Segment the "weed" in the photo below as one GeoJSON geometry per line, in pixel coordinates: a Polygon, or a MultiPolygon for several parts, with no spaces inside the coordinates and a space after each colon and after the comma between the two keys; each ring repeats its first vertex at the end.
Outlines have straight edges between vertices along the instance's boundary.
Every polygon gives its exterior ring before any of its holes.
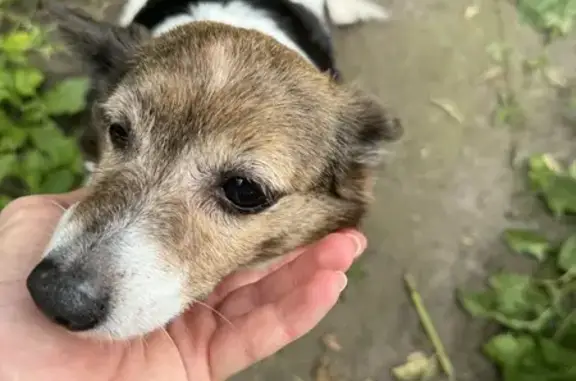
{"type": "MultiPolygon", "coordinates": [[[[503,272],[490,276],[488,289],[480,292],[461,292],[459,296],[463,307],[474,317],[488,319],[499,324],[503,328],[503,332],[491,338],[484,346],[484,352],[501,370],[504,381],[572,381],[576,379],[576,233],[561,242],[552,242],[536,232],[518,229],[506,231],[504,238],[514,252],[530,256],[539,264],[533,274],[520,274],[503,272]]],[[[529,178],[534,189],[542,198],[557,218],[576,211],[576,162],[566,168],[546,154],[531,158],[529,168],[529,178]]]]}
{"type": "MultiPolygon", "coordinates": [[[[488,53],[498,68],[498,77],[501,77],[501,83],[497,92],[496,106],[494,115],[495,123],[514,127],[523,126],[525,118],[522,106],[518,99],[518,89],[512,78],[515,67],[519,65],[523,75],[525,87],[530,85],[535,74],[541,76],[552,86],[561,87],[566,85],[562,77],[555,69],[551,68],[548,56],[544,53],[532,58],[522,58],[519,63],[514,57],[512,48],[504,44],[506,27],[502,23],[499,27],[500,42],[494,43],[488,46],[488,53]]],[[[531,26],[535,30],[540,33],[543,38],[544,47],[559,39],[568,35],[572,30],[576,16],[576,0],[516,0],[515,4],[520,20],[531,26]]]]}
{"type": "Polygon", "coordinates": [[[0,12],[2,22],[10,21],[12,25],[7,33],[0,36],[0,209],[12,199],[25,194],[42,193],[54,193],[67,191],[79,183],[82,173],[82,164],[80,152],[75,138],[64,134],[55,121],[55,117],[75,114],[84,109],[89,83],[86,78],[69,78],[47,88],[45,74],[31,62],[34,57],[49,58],[58,48],[48,40],[49,30],[34,23],[29,19],[9,12],[9,4],[2,2],[0,12]]]}
{"type": "Polygon", "coordinates": [[[522,20],[526,22],[543,35],[546,45],[558,38],[565,37],[572,30],[574,22],[576,18],[576,0],[519,0],[517,3],[518,12],[522,20]]]}

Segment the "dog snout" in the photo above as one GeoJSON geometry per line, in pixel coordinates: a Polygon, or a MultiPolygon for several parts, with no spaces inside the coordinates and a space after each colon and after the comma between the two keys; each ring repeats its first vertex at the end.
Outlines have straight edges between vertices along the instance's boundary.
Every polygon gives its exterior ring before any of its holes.
{"type": "Polygon", "coordinates": [[[84,331],[94,328],[105,320],[109,307],[109,299],[105,292],[83,271],[70,269],[62,270],[53,259],[46,258],[40,262],[30,274],[27,280],[27,286],[31,296],[36,305],[48,318],[71,331],[84,331]]]}

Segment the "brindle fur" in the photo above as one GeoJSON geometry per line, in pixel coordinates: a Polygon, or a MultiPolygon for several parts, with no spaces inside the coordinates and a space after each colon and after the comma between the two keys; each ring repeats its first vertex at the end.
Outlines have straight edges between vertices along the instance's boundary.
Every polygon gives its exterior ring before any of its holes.
{"type": "Polygon", "coordinates": [[[294,52],[261,33],[210,22],[197,22],[186,25],[153,39],[137,26],[123,28],[93,20],[84,14],[53,3],[48,7],[59,20],[63,35],[87,66],[97,87],[99,98],[94,107],[94,122],[100,133],[100,160],[91,180],[88,197],[78,205],[74,213],[94,235],[103,235],[117,221],[129,214],[146,221],[147,231],[162,247],[163,261],[181,271],[186,280],[185,299],[197,298],[210,292],[222,277],[240,267],[282,255],[298,246],[309,243],[335,230],[359,225],[370,200],[373,174],[379,162],[382,142],[397,140],[403,132],[400,124],[369,97],[358,90],[338,83],[294,52]],[[256,214],[237,214],[220,203],[220,182],[224,173],[242,173],[265,184],[277,201],[271,208],[256,214]],[[126,150],[115,150],[107,139],[106,128],[111,123],[120,123],[131,128],[126,150]]]}

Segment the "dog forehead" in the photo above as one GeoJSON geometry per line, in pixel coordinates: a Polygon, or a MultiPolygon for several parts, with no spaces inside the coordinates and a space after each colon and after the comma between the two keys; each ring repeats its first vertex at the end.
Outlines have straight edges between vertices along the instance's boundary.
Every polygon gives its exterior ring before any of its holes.
{"type": "Polygon", "coordinates": [[[337,93],[330,79],[295,53],[259,33],[220,26],[205,25],[178,29],[159,38],[141,51],[135,64],[105,104],[111,118],[129,119],[143,145],[142,157],[152,168],[159,163],[171,162],[178,166],[193,162],[203,168],[219,169],[223,166],[239,164],[251,169],[257,168],[264,175],[274,174],[278,181],[287,181],[301,171],[313,178],[317,173],[310,163],[319,168],[334,154],[338,108],[337,93]]]}
{"type": "Polygon", "coordinates": [[[237,150],[257,152],[265,157],[268,152],[302,157],[329,142],[334,123],[333,89],[328,79],[296,55],[258,35],[249,33],[238,41],[232,32],[224,34],[226,38],[213,38],[212,42],[179,41],[178,34],[147,48],[140,56],[140,61],[126,77],[105,104],[112,119],[129,119],[141,135],[147,135],[149,144],[171,152],[179,152],[191,145],[208,146],[231,152],[237,150]],[[242,44],[255,45],[243,50],[242,44]],[[169,42],[173,44],[173,49],[165,48],[169,42]]]}
{"type": "Polygon", "coordinates": [[[141,135],[149,135],[151,143],[169,140],[176,140],[183,144],[187,143],[191,140],[216,144],[228,142],[241,147],[253,149],[263,146],[289,147],[289,141],[299,141],[298,146],[314,143],[319,138],[329,138],[334,116],[329,109],[318,102],[315,94],[283,85],[272,86],[255,81],[240,81],[221,84],[221,90],[215,91],[207,88],[206,84],[194,84],[194,76],[169,78],[168,74],[155,77],[143,77],[134,85],[123,87],[107,103],[115,115],[112,119],[128,119],[141,135]]]}

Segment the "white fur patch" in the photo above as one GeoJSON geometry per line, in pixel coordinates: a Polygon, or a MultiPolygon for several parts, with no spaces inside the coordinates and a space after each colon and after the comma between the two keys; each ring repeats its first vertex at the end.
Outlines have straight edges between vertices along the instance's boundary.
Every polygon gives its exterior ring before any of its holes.
{"type": "Polygon", "coordinates": [[[96,163],[89,161],[84,161],[84,166],[86,173],[84,180],[84,186],[89,186],[92,180],[92,175],[96,168],[96,163]]]}
{"type": "Polygon", "coordinates": [[[72,239],[76,237],[81,233],[82,227],[75,221],[71,219],[73,213],[78,203],[75,203],[65,211],[61,217],[49,242],[43,254],[43,257],[47,256],[49,252],[53,250],[54,248],[64,246],[69,243],[72,239]]]}
{"type": "Polygon", "coordinates": [[[160,248],[151,241],[146,233],[134,228],[129,228],[122,232],[118,240],[118,244],[114,246],[111,264],[114,272],[123,275],[113,285],[111,308],[109,315],[104,324],[97,327],[90,334],[110,336],[117,339],[124,339],[148,333],[163,326],[182,312],[186,305],[181,295],[184,283],[177,268],[170,268],[166,262],[161,258],[162,252],[160,248]]]}
{"type": "MultiPolygon", "coordinates": [[[[190,7],[189,14],[183,14],[174,16],[167,19],[152,30],[152,35],[157,36],[185,24],[196,21],[209,21],[218,22],[237,27],[247,29],[256,30],[265,34],[275,39],[280,43],[297,52],[304,57],[309,60],[305,54],[276,24],[268,15],[265,11],[254,8],[240,0],[224,3],[204,3],[194,4],[190,7]]],[[[121,25],[128,25],[138,12],[146,4],[146,0],[129,0],[125,6],[119,21],[121,25]]],[[[315,12],[319,10],[320,2],[325,0],[295,0],[295,2],[302,3],[306,3],[309,8],[315,12]]]]}
{"type": "MultiPolygon", "coordinates": [[[[176,317],[186,308],[186,302],[181,295],[185,284],[181,270],[168,264],[162,257],[162,249],[152,240],[146,232],[135,225],[119,229],[114,235],[102,242],[102,247],[89,245],[79,250],[92,250],[88,253],[65,249],[84,233],[82,227],[77,223],[78,219],[71,219],[74,210],[72,206],[62,217],[46,252],[56,249],[51,256],[56,262],[72,264],[79,260],[85,261],[84,265],[91,271],[97,271],[95,277],[104,282],[110,293],[110,309],[105,321],[94,329],[81,334],[85,336],[107,337],[115,339],[126,339],[148,333],[163,326],[176,317]]],[[[86,283],[81,286],[86,293],[96,292],[91,284],[86,283]]]]}
{"type": "MultiPolygon", "coordinates": [[[[305,54],[276,24],[268,15],[265,11],[254,8],[240,0],[236,0],[225,4],[217,3],[202,3],[191,8],[192,16],[187,22],[193,21],[210,21],[219,22],[241,28],[255,30],[263,33],[275,39],[280,43],[296,51],[307,58],[305,54]]],[[[161,24],[154,32],[155,34],[159,30],[165,31],[169,29],[186,23],[184,19],[179,16],[177,21],[174,17],[161,24]],[[166,27],[170,24],[170,28],[166,27]]]]}
{"type": "Polygon", "coordinates": [[[157,36],[165,33],[175,28],[192,22],[197,21],[195,18],[190,15],[180,15],[174,16],[167,18],[164,22],[160,24],[153,30],[152,35],[157,36]]]}
{"type": "Polygon", "coordinates": [[[94,172],[95,168],[96,168],[96,164],[93,162],[89,161],[85,161],[84,163],[84,167],[86,171],[90,173],[94,172]]]}
{"type": "Polygon", "coordinates": [[[118,21],[119,25],[124,26],[128,26],[132,21],[138,13],[146,4],[148,0],[129,0],[125,2],[125,3],[118,21]]]}
{"type": "Polygon", "coordinates": [[[337,26],[346,26],[372,20],[386,20],[389,18],[389,14],[386,9],[379,5],[373,3],[369,0],[327,0],[327,6],[329,15],[332,22],[337,26]]]}

